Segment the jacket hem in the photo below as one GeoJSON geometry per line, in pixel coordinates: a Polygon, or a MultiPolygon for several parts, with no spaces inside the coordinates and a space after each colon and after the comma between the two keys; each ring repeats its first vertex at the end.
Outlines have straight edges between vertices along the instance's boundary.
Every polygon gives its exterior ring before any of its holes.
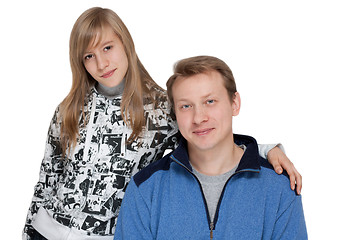
{"type": "Polygon", "coordinates": [[[41,206],[38,211],[32,224],[35,230],[37,231],[46,238],[50,240],[64,240],[68,239],[77,240],[97,240],[112,239],[113,235],[102,236],[98,235],[93,236],[89,236],[80,232],[80,231],[63,225],[54,220],[52,216],[41,206]]]}

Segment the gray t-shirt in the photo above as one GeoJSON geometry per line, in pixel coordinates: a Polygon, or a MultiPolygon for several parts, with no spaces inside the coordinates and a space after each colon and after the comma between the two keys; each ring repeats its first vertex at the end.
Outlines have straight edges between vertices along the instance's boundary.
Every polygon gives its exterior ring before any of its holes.
{"type": "MultiPolygon", "coordinates": [[[[227,172],[223,174],[214,176],[205,175],[201,173],[200,173],[195,169],[192,167],[193,172],[201,183],[202,189],[207,203],[210,219],[213,222],[218,202],[223,189],[225,184],[228,180],[235,172],[238,166],[237,164],[234,168],[227,172]]],[[[238,146],[244,150],[245,151],[247,146],[243,145],[238,146]]]]}
{"type": "Polygon", "coordinates": [[[193,168],[193,172],[201,183],[204,195],[207,203],[209,214],[211,221],[213,221],[215,214],[218,202],[219,199],[224,186],[226,182],[235,171],[237,168],[237,166],[225,173],[220,175],[212,176],[205,175],[199,172],[193,168]]]}

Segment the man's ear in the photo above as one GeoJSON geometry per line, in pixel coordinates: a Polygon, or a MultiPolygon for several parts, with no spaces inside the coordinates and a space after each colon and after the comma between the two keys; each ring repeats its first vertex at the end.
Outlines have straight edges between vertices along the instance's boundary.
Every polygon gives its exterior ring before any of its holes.
{"type": "Polygon", "coordinates": [[[232,115],[234,116],[237,116],[238,115],[240,111],[241,103],[240,94],[237,92],[236,92],[233,97],[232,108],[232,113],[233,111],[232,115]]]}

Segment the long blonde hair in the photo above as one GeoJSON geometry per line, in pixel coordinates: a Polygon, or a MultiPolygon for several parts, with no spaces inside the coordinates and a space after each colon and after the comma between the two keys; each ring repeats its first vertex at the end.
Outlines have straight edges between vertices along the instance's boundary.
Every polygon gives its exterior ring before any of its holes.
{"type": "Polygon", "coordinates": [[[79,132],[79,123],[80,115],[84,120],[87,117],[84,112],[88,94],[96,81],[86,70],[83,63],[83,56],[87,48],[99,34],[108,29],[112,29],[119,38],[124,46],[124,49],[128,59],[128,69],[125,78],[126,79],[124,91],[122,96],[121,109],[123,120],[132,130],[128,143],[136,139],[141,133],[145,124],[144,115],[143,98],[148,95],[155,102],[155,97],[151,95],[151,90],[155,87],[162,90],[162,88],[156,84],[140,61],[137,56],[132,38],[127,28],[117,14],[111,10],[98,7],[94,7],[89,9],[82,13],[75,23],[71,33],[69,45],[69,51],[72,74],[72,86],[69,93],[60,105],[61,127],[61,147],[64,154],[66,153],[66,149],[75,146],[79,132]]]}

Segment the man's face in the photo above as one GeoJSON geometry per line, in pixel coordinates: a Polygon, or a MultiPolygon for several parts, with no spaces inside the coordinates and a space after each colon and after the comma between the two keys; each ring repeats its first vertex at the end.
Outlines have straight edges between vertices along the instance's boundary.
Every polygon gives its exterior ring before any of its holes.
{"type": "Polygon", "coordinates": [[[210,151],[217,151],[227,146],[227,144],[233,144],[232,121],[232,117],[239,113],[240,105],[240,98],[238,92],[231,103],[221,75],[215,71],[199,74],[186,78],[177,78],[172,87],[174,106],[178,125],[181,133],[188,143],[189,154],[192,150],[197,153],[204,153],[210,151]]]}

